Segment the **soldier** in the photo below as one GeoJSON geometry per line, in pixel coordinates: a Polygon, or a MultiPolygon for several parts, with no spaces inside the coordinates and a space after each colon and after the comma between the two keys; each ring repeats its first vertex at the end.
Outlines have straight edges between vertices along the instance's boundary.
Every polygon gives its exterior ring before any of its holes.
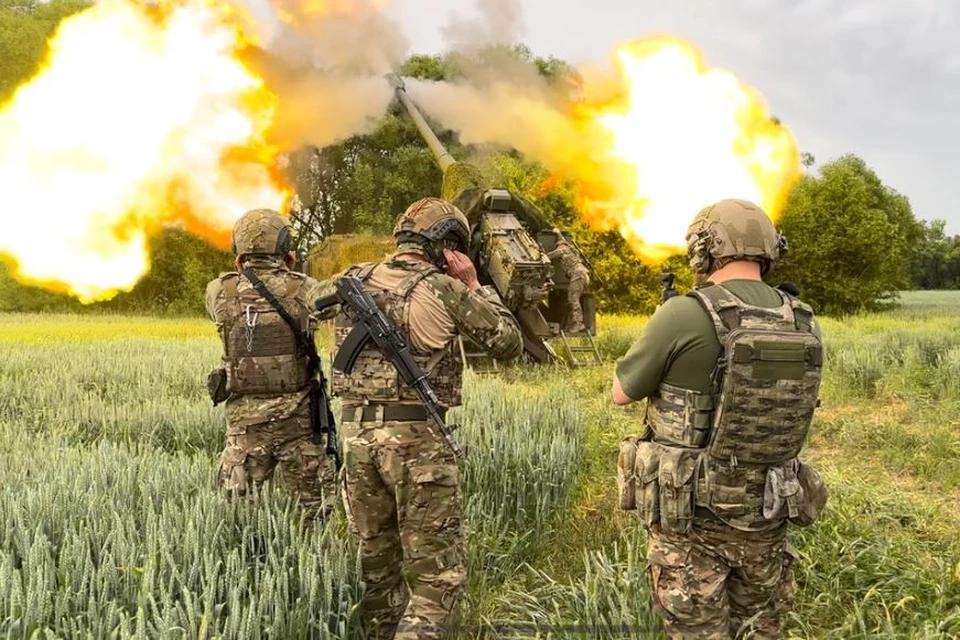
{"type": "MultiPolygon", "coordinates": [[[[360,607],[380,638],[441,638],[453,623],[465,585],[466,576],[460,472],[455,457],[428,418],[416,395],[398,379],[398,372],[373,346],[360,353],[351,375],[333,371],[333,391],[343,399],[342,427],[344,438],[344,501],[354,533],[359,537],[363,578],[367,586],[360,607]]],[[[382,262],[355,265],[343,272],[358,277],[384,312],[405,336],[420,366],[426,371],[444,412],[460,404],[463,366],[457,340],[465,334],[495,357],[509,359],[522,354],[522,338],[518,324],[492,288],[480,286],[474,266],[466,255],[470,233],[466,218],[452,203],[427,197],[412,204],[397,220],[394,233],[398,250],[382,262]]],[[[335,320],[335,345],[338,351],[352,326],[348,316],[340,313],[335,320]]],[[[336,277],[324,284],[331,294],[336,277]]]]}
{"type": "Polygon", "coordinates": [[[785,538],[788,522],[807,527],[816,519],[826,502],[826,489],[816,471],[797,460],[817,405],[823,355],[819,328],[810,307],[795,297],[762,282],[785,250],[785,243],[761,208],[744,200],[723,200],[700,211],[687,231],[688,255],[702,285],[688,294],[668,300],[655,312],[636,344],[618,362],[612,388],[613,401],[621,406],[647,397],[644,436],[625,439],[621,446],[620,477],[632,478],[631,493],[621,507],[636,510],[648,532],[649,574],[654,603],[671,638],[781,638],[781,619],[794,603],[793,556],[785,538]]]}
{"type": "Polygon", "coordinates": [[[559,262],[561,268],[568,278],[568,296],[569,314],[565,330],[570,333],[579,333],[585,330],[581,298],[590,281],[590,274],[580,254],[562,234],[559,229],[554,228],[553,232],[557,238],[557,243],[554,249],[546,254],[552,262],[559,262]]]}
{"type": "Polygon", "coordinates": [[[336,473],[323,445],[315,444],[309,409],[309,363],[294,332],[272,303],[259,293],[249,275],[261,282],[312,342],[317,320],[313,308],[319,293],[319,282],[291,270],[296,258],[291,251],[291,227],[277,211],[260,209],[247,212],[234,224],[232,249],[236,256],[236,271],[223,274],[207,285],[206,308],[219,333],[224,349],[224,368],[210,387],[215,403],[226,400],[227,436],[217,480],[223,490],[243,495],[257,493],[279,465],[285,481],[303,509],[308,526],[326,517],[335,504],[336,473]]]}

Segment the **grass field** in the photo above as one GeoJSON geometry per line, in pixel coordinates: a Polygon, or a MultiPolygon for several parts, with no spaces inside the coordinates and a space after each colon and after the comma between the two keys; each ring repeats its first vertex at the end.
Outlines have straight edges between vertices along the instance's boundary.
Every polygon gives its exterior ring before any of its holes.
{"type": "MultiPolygon", "coordinates": [[[[214,489],[214,472],[223,437],[223,415],[205,397],[203,378],[219,357],[211,325],[197,320],[0,315],[0,638],[230,638],[363,637],[351,608],[360,594],[355,548],[340,517],[324,530],[305,535],[284,492],[271,492],[261,504],[231,503],[214,489]]],[[[789,622],[789,635],[807,638],[947,638],[960,636],[960,296],[926,293],[905,295],[903,307],[886,313],[823,321],[829,360],[822,404],[807,453],[828,478],[832,493],[827,513],[815,527],[790,534],[800,556],[797,610],[789,622]]],[[[509,370],[496,377],[467,376],[466,405],[451,417],[464,425],[459,437],[472,452],[464,464],[470,550],[466,637],[648,637],[657,624],[650,611],[644,577],[644,535],[631,519],[615,509],[615,464],[618,439],[639,430],[641,407],[615,408],[607,398],[613,359],[624,351],[642,328],[643,318],[606,317],[598,341],[608,364],[586,372],[549,368],[509,370]]]]}

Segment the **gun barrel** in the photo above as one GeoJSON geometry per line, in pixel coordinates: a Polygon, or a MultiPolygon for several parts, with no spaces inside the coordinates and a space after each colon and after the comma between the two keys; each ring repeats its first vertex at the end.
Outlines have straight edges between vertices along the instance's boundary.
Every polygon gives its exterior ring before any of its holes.
{"type": "Polygon", "coordinates": [[[395,74],[391,74],[388,79],[393,86],[398,99],[410,116],[421,135],[435,157],[440,169],[444,172],[456,162],[455,158],[450,154],[433,131],[418,108],[407,94],[403,80],[395,74]]]}

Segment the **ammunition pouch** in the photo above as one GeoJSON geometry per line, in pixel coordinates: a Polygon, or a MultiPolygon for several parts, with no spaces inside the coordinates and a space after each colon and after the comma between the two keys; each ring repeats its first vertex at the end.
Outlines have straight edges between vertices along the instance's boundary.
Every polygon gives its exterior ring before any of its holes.
{"type": "Polygon", "coordinates": [[[643,526],[648,529],[660,521],[660,486],[659,482],[661,446],[654,442],[644,440],[635,436],[629,436],[621,442],[617,476],[620,499],[620,509],[627,511],[636,510],[643,526]]]}
{"type": "Polygon", "coordinates": [[[711,459],[705,449],[682,448],[647,440],[637,436],[630,436],[621,440],[618,458],[617,479],[620,510],[635,511],[643,526],[648,529],[658,524],[662,531],[682,534],[690,531],[696,507],[705,507],[731,526],[749,528],[761,522],[789,520],[792,524],[803,527],[813,524],[824,509],[827,499],[827,491],[824,481],[816,470],[796,459],[775,466],[728,466],[711,459]]]}
{"type": "Polygon", "coordinates": [[[230,394],[227,391],[227,374],[224,368],[213,369],[208,375],[207,380],[207,389],[209,397],[215,406],[227,400],[230,394]]]}
{"type": "Polygon", "coordinates": [[[786,517],[793,524],[803,527],[812,525],[819,517],[825,507],[828,495],[825,483],[821,475],[812,467],[794,459],[784,464],[768,468],[763,497],[763,516],[769,520],[778,520],[786,517]]]}
{"type": "Polygon", "coordinates": [[[664,441],[685,447],[702,447],[706,445],[709,437],[713,419],[714,401],[711,395],[665,384],[660,385],[654,397],[649,400],[646,412],[646,423],[656,432],[658,441],[664,441]]]}
{"type": "Polygon", "coordinates": [[[660,447],[658,468],[660,525],[661,531],[684,534],[690,530],[694,514],[697,482],[696,474],[699,463],[699,450],[670,447],[660,447]]]}
{"type": "Polygon", "coordinates": [[[310,381],[307,357],[297,354],[245,357],[225,357],[226,383],[226,392],[241,394],[279,394],[296,392],[305,389],[310,381]]]}

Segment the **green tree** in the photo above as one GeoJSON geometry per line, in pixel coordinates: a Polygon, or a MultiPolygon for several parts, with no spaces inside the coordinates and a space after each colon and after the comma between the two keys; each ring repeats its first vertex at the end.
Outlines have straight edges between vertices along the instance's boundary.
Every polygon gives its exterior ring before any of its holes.
{"type": "Polygon", "coordinates": [[[960,289],[960,235],[947,236],[945,232],[945,220],[936,220],[931,222],[922,221],[922,236],[915,249],[913,259],[913,285],[921,289],[960,289]]]}
{"type": "Polygon", "coordinates": [[[0,104],[9,98],[17,86],[35,74],[46,52],[46,42],[53,34],[61,20],[85,8],[89,7],[91,3],[80,0],[52,0],[45,2],[38,0],[0,0],[0,104]]]}
{"type": "Polygon", "coordinates": [[[819,312],[832,314],[846,314],[879,307],[895,298],[896,292],[910,286],[912,248],[922,235],[922,226],[915,220],[908,199],[883,183],[860,157],[847,155],[823,165],[819,176],[805,175],[792,191],[779,224],[789,243],[789,252],[778,268],[775,277],[798,284],[805,299],[811,302],[819,312]]]}

